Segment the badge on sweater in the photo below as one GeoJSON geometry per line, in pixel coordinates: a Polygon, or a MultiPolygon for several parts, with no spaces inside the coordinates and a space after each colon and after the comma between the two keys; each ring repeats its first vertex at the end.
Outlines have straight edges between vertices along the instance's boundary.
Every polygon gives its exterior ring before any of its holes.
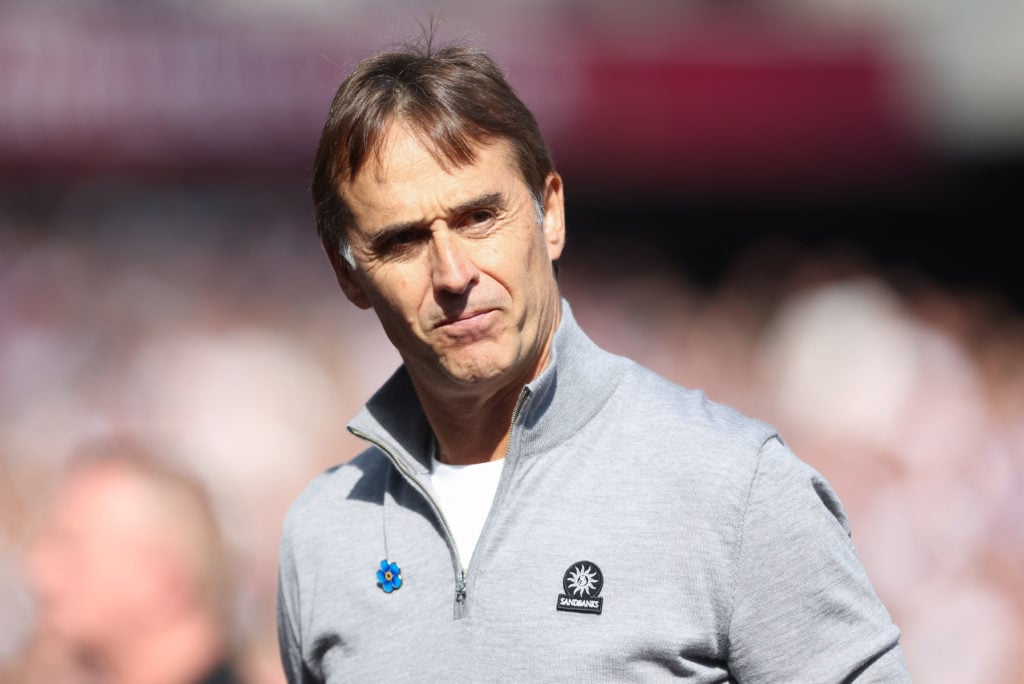
{"type": "Polygon", "coordinates": [[[597,565],[589,561],[579,561],[568,568],[563,577],[563,588],[566,593],[558,595],[557,610],[587,613],[600,614],[602,610],[603,598],[599,596],[603,586],[603,574],[597,565]]]}
{"type": "Polygon", "coordinates": [[[376,573],[377,584],[384,592],[389,594],[398,589],[402,586],[402,580],[399,566],[395,563],[385,559],[380,562],[380,566],[376,573]]]}

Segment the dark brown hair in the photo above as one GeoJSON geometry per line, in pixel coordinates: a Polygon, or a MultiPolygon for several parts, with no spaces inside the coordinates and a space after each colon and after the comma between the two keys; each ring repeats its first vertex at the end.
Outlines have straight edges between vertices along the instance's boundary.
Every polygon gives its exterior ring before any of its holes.
{"type": "Polygon", "coordinates": [[[428,38],[423,45],[413,44],[366,58],[357,65],[339,87],[331,105],[316,154],[311,190],[319,238],[337,266],[337,255],[351,262],[345,231],[351,215],[339,193],[339,185],[357,175],[372,153],[378,161],[383,134],[391,123],[401,120],[418,133],[439,162],[459,166],[475,161],[474,145],[505,138],[511,145],[516,164],[535,199],[541,201],[547,176],[553,169],[552,159],[532,113],[521,101],[494,60],[479,48],[449,45],[435,50],[428,38]]]}

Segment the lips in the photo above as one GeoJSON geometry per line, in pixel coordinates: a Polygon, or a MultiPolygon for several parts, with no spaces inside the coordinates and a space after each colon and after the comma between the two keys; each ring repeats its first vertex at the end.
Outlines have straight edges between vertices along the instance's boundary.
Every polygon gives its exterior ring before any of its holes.
{"type": "Polygon", "coordinates": [[[479,309],[471,312],[467,311],[443,321],[435,328],[435,332],[447,340],[448,344],[464,345],[491,338],[496,334],[497,326],[499,321],[497,309],[479,309]]]}
{"type": "Polygon", "coordinates": [[[473,311],[462,312],[455,316],[443,319],[434,327],[439,328],[449,326],[453,326],[457,327],[471,324],[487,314],[495,310],[491,308],[486,308],[473,311]]]}

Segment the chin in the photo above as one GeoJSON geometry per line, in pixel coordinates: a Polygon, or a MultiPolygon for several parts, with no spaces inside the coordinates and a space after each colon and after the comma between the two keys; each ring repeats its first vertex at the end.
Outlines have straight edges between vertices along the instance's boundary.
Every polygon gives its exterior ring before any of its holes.
{"type": "Polygon", "coordinates": [[[445,372],[451,380],[458,384],[466,386],[475,386],[494,381],[507,376],[511,364],[501,364],[490,361],[488,362],[467,362],[451,365],[445,368],[445,372]]]}
{"type": "Polygon", "coordinates": [[[441,368],[452,380],[470,383],[474,383],[492,380],[505,375],[515,366],[515,360],[512,354],[505,353],[500,349],[494,349],[494,345],[473,345],[477,348],[462,348],[443,356],[439,359],[441,368]]]}
{"type": "Polygon", "coordinates": [[[503,373],[495,371],[491,372],[487,372],[478,370],[456,370],[448,372],[448,377],[455,383],[467,387],[473,387],[488,383],[502,377],[503,373]]]}

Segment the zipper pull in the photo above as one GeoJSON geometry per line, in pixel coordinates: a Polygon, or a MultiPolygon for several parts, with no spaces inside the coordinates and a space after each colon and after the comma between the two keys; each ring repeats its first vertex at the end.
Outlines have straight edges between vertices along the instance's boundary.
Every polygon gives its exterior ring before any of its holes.
{"type": "Polygon", "coordinates": [[[457,581],[455,599],[455,618],[458,619],[462,617],[464,612],[464,606],[466,598],[466,588],[465,571],[461,569],[457,581]]]}

